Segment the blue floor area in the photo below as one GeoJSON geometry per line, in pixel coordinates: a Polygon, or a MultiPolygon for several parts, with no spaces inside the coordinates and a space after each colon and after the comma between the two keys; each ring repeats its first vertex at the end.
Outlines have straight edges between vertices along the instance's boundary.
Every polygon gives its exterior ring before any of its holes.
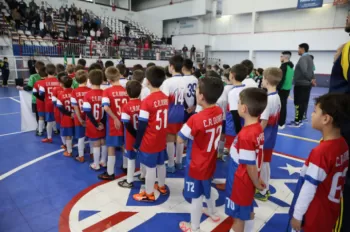
{"type": "MultiPolygon", "coordinates": [[[[33,232],[70,231],[74,232],[81,231],[70,221],[74,219],[67,219],[65,210],[76,200],[76,195],[80,196],[82,191],[96,185],[107,186],[96,178],[100,172],[93,172],[88,166],[90,162],[78,163],[73,159],[64,157],[60,148],[60,137],[54,136],[54,144],[43,144],[39,141],[43,138],[35,136],[33,132],[20,133],[20,104],[14,100],[19,100],[16,88],[0,89],[0,144],[1,148],[0,157],[0,231],[13,232],[33,232]],[[69,230],[64,225],[69,225],[69,230]]],[[[289,128],[279,131],[282,135],[278,135],[275,151],[285,155],[305,159],[317,143],[304,140],[309,139],[318,141],[321,137],[320,133],[311,128],[311,123],[307,122],[300,128],[289,128]],[[296,136],[301,138],[292,138],[296,136]]],[[[281,168],[289,164],[295,167],[301,167],[301,161],[288,159],[284,157],[274,156],[272,163],[272,179],[288,179],[295,180],[299,177],[297,173],[290,173],[285,169],[281,168]]],[[[184,220],[188,218],[188,213],[179,213],[173,217],[170,213],[159,214],[148,221],[135,227],[135,231],[155,231],[146,229],[155,225],[154,221],[159,222],[164,221],[161,228],[167,228],[168,232],[180,230],[173,228],[176,223],[168,222],[175,218],[184,220]]],[[[281,229],[286,223],[288,219],[285,214],[276,213],[264,223],[260,231],[286,231],[281,229]]],[[[215,178],[224,178],[226,174],[226,163],[218,162],[215,178]]],[[[82,215],[80,219],[85,221],[92,220],[97,216],[90,212],[97,210],[91,205],[82,215]]],[[[294,113],[293,98],[292,93],[288,105],[288,120],[292,120],[294,113]]],[[[328,89],[320,88],[312,88],[312,98],[326,93],[328,89]]],[[[167,185],[171,182],[183,177],[183,171],[173,175],[168,175],[167,185]]],[[[117,156],[116,175],[122,174],[120,167],[122,163],[121,156],[117,156]]],[[[310,121],[313,108],[313,100],[310,99],[308,114],[310,121]]],[[[283,200],[278,200],[276,204],[279,208],[284,206],[283,200]]],[[[92,226],[83,231],[104,231],[94,229],[92,226]]]]}

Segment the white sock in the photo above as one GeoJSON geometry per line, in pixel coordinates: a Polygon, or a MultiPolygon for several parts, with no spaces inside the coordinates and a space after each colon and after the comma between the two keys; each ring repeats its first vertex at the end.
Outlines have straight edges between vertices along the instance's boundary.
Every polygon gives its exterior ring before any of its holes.
{"type": "Polygon", "coordinates": [[[91,155],[93,152],[93,142],[91,141],[89,141],[90,153],[91,155]]]}
{"type": "Polygon", "coordinates": [[[128,159],[124,154],[123,156],[123,167],[125,170],[128,166],[128,159]]]}
{"type": "Polygon", "coordinates": [[[146,174],[146,166],[144,164],[140,163],[140,169],[141,175],[140,173],[141,178],[145,178],[146,174]]]}
{"type": "Polygon", "coordinates": [[[166,173],[166,169],[164,164],[162,165],[157,165],[157,169],[158,181],[158,185],[161,187],[165,185],[166,173]]]}
{"type": "Polygon", "coordinates": [[[134,179],[135,165],[135,160],[127,159],[127,164],[128,162],[127,169],[127,181],[128,183],[132,183],[134,179]]]}
{"type": "Polygon", "coordinates": [[[209,199],[205,199],[205,202],[206,200],[209,215],[215,215],[216,213],[215,200],[213,198],[213,191],[214,191],[211,187],[211,197],[209,199]]]}
{"type": "Polygon", "coordinates": [[[84,141],[85,141],[85,137],[81,138],[79,138],[78,141],[78,151],[79,157],[83,157],[84,155],[84,150],[85,146],[84,141]]]}
{"type": "Polygon", "coordinates": [[[52,122],[53,124],[52,123],[53,127],[52,125],[54,131],[57,131],[57,127],[56,122],[52,122]]]}
{"type": "Polygon", "coordinates": [[[245,220],[244,232],[253,232],[254,228],[254,220],[247,220],[246,222],[245,220]]]}
{"type": "Polygon", "coordinates": [[[173,142],[167,142],[167,146],[168,160],[168,165],[169,167],[173,167],[174,165],[174,160],[175,150],[175,146],[173,142]]]}
{"type": "Polygon", "coordinates": [[[68,139],[64,142],[66,142],[67,150],[67,152],[71,154],[72,152],[72,140],[70,139],[69,141],[68,139]]]}
{"type": "Polygon", "coordinates": [[[262,180],[263,180],[266,185],[266,188],[262,191],[259,192],[264,195],[265,195],[267,191],[269,188],[269,182],[268,184],[270,177],[270,164],[267,162],[263,162],[262,164],[260,176],[262,180]]]}
{"type": "Polygon", "coordinates": [[[93,147],[93,151],[94,163],[96,166],[99,166],[100,154],[101,150],[100,147],[93,147]]]}
{"type": "Polygon", "coordinates": [[[178,164],[182,164],[182,157],[184,149],[184,145],[183,143],[181,144],[177,143],[176,146],[176,163],[178,164]]]}
{"type": "Polygon", "coordinates": [[[66,140],[64,136],[61,136],[61,140],[63,145],[66,145],[66,140]]]}
{"type": "Polygon", "coordinates": [[[39,133],[42,133],[45,125],[45,121],[40,119],[39,120],[38,125],[38,129],[39,133]]]}
{"type": "Polygon", "coordinates": [[[191,224],[192,230],[196,230],[199,229],[200,225],[200,221],[202,214],[202,206],[203,202],[202,197],[201,195],[199,198],[194,199],[194,198],[192,199],[191,208],[191,224]]]}
{"type": "Polygon", "coordinates": [[[154,186],[156,179],[156,168],[152,168],[146,167],[146,176],[145,185],[146,193],[148,194],[152,194],[154,191],[154,186]]]}
{"type": "Polygon", "coordinates": [[[233,232],[235,231],[231,228],[229,232],[233,232]]]}
{"type": "Polygon", "coordinates": [[[220,140],[218,146],[218,150],[219,152],[223,152],[224,150],[224,146],[225,142],[220,140]]]}
{"type": "Polygon", "coordinates": [[[107,165],[107,173],[110,175],[114,174],[116,159],[116,157],[114,156],[108,156],[107,165]]]}
{"type": "Polygon", "coordinates": [[[107,147],[106,145],[102,145],[101,148],[101,158],[100,162],[104,164],[108,163],[107,162],[107,147]]]}
{"type": "Polygon", "coordinates": [[[52,139],[52,132],[53,126],[53,122],[47,122],[47,129],[46,127],[47,131],[47,137],[48,139],[52,139]]]}

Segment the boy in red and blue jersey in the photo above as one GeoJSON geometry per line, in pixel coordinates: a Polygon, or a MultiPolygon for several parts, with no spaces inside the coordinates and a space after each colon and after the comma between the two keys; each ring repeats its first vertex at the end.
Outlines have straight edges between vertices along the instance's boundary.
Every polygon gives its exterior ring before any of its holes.
{"type": "Polygon", "coordinates": [[[96,69],[92,69],[88,74],[89,80],[91,84],[91,89],[84,97],[83,110],[87,118],[86,121],[86,131],[85,135],[93,142],[93,157],[94,163],[90,164],[90,168],[96,171],[100,169],[100,165],[101,147],[105,145],[105,140],[106,132],[105,128],[106,120],[102,107],[102,101],[103,91],[100,87],[102,83],[103,79],[103,71],[96,69]]]}
{"type": "MultiPolygon", "coordinates": [[[[338,218],[341,212],[341,205],[343,201],[343,191],[349,164],[349,148],[345,140],[341,134],[341,128],[346,125],[350,120],[350,99],[348,94],[331,93],[319,97],[315,99],[315,108],[312,114],[312,127],[322,133],[323,139],[318,146],[313,149],[302,167],[289,214],[291,218],[290,225],[292,231],[316,232],[323,231],[335,231],[338,218]]],[[[348,218],[343,218],[343,220],[348,220],[348,218]]]]}
{"type": "Polygon", "coordinates": [[[87,84],[87,74],[84,70],[80,70],[76,72],[76,76],[75,79],[79,85],[78,88],[77,88],[72,91],[71,102],[72,105],[74,110],[74,118],[75,134],[75,138],[78,139],[78,155],[76,158],[77,161],[81,162],[81,163],[85,161],[84,155],[85,141],[85,134],[86,118],[85,114],[83,110],[84,97],[90,90],[91,89],[86,86],[87,84]]]}
{"type": "Polygon", "coordinates": [[[44,85],[45,81],[46,76],[47,77],[46,69],[47,68],[43,67],[38,70],[38,74],[40,75],[41,79],[35,82],[35,83],[33,86],[33,96],[37,97],[36,98],[36,111],[38,115],[38,135],[41,136],[42,136],[45,125],[45,104],[44,100],[45,100],[44,96],[40,96],[39,94],[40,86],[44,85]]]}
{"type": "MultiPolygon", "coordinates": [[[[124,105],[128,102],[129,98],[125,89],[125,88],[120,85],[119,80],[121,75],[118,69],[112,66],[113,67],[108,67],[105,71],[105,75],[107,79],[111,86],[103,91],[102,106],[107,115],[106,130],[106,144],[108,148],[108,159],[102,155],[102,162],[106,163],[107,160],[107,171],[97,177],[103,180],[112,180],[116,177],[114,176],[115,168],[115,164],[116,160],[115,149],[116,147],[122,149],[124,142],[124,128],[121,122],[122,109],[124,105]]],[[[127,162],[126,158],[122,157],[125,162],[123,162],[123,168],[126,168],[127,162]]]]}
{"type": "Polygon", "coordinates": [[[264,111],[260,117],[261,125],[264,130],[264,138],[263,157],[263,161],[261,171],[261,178],[264,182],[266,184],[266,188],[262,191],[256,193],[255,198],[262,201],[267,201],[270,195],[269,187],[270,175],[271,177],[270,165],[272,157],[273,149],[274,149],[277,137],[279,117],[280,117],[281,103],[280,98],[277,92],[277,86],[282,79],[283,74],[281,69],[277,68],[267,68],[264,72],[262,83],[263,87],[267,89],[268,93],[268,100],[267,105],[264,111]]]}
{"type": "MultiPolygon", "coordinates": [[[[61,113],[57,106],[57,99],[58,97],[64,90],[62,81],[64,77],[65,77],[67,73],[63,72],[60,72],[57,76],[58,81],[60,84],[60,86],[54,88],[53,91],[52,100],[54,107],[54,116],[55,118],[54,131],[56,126],[56,130],[60,130],[61,124],[61,113]]],[[[62,143],[61,149],[62,147],[64,150],[68,150],[67,149],[64,136],[60,135],[62,143]]],[[[57,67],[56,68],[57,70],[57,67]]]]}
{"type": "Polygon", "coordinates": [[[164,93],[160,91],[160,87],[165,79],[165,73],[163,68],[155,66],[152,66],[146,70],[147,85],[151,92],[151,94],[144,99],[141,103],[136,141],[134,145],[134,149],[139,152],[140,162],[146,166],[145,191],[142,191],[138,194],[133,195],[133,198],[137,201],[155,202],[154,189],[155,189],[163,195],[167,195],[168,191],[165,185],[166,172],[165,161],[168,159],[166,149],[166,140],[168,119],[167,121],[168,114],[169,102],[168,98],[164,93]],[[158,174],[158,183],[155,185],[156,177],[158,174]]]}
{"type": "Polygon", "coordinates": [[[56,72],[56,67],[52,64],[47,64],[46,67],[46,71],[48,75],[48,76],[43,83],[44,84],[39,87],[39,94],[40,96],[44,96],[45,100],[44,99],[45,107],[45,120],[47,123],[47,138],[43,139],[42,142],[45,143],[52,143],[52,133],[55,120],[54,115],[54,105],[52,101],[53,95],[53,89],[60,86],[60,84],[55,76],[54,76],[56,72]]]}
{"type": "Polygon", "coordinates": [[[135,168],[135,161],[137,154],[133,148],[134,143],[135,145],[136,138],[138,119],[141,104],[141,100],[139,98],[141,93],[142,87],[141,83],[135,80],[130,80],[126,85],[126,90],[130,99],[128,103],[123,106],[122,111],[122,121],[124,125],[125,147],[125,156],[127,159],[127,177],[125,180],[118,182],[118,186],[125,188],[133,188],[133,183],[135,168]]]}
{"type": "Polygon", "coordinates": [[[168,131],[167,138],[167,151],[169,158],[167,170],[168,172],[173,173],[178,169],[182,169],[182,155],[184,148],[184,144],[176,144],[175,148],[176,137],[177,133],[181,130],[184,120],[185,104],[185,94],[187,86],[187,82],[184,78],[181,73],[183,65],[184,60],[179,54],[170,58],[169,63],[169,70],[173,77],[166,79],[161,87],[162,92],[167,96],[168,96],[169,102],[168,126],[167,131],[168,131]],[[175,153],[177,158],[176,165],[174,161],[175,153]]]}
{"type": "Polygon", "coordinates": [[[214,222],[218,222],[221,218],[216,215],[215,208],[215,202],[211,197],[211,183],[216,167],[217,150],[222,130],[223,111],[216,103],[223,91],[223,84],[220,79],[212,77],[204,77],[199,80],[196,95],[197,103],[203,107],[202,111],[190,117],[188,121],[184,125],[179,133],[177,143],[183,143],[188,140],[187,157],[187,163],[185,175],[184,197],[192,199],[191,208],[191,218],[190,222],[180,222],[179,226],[182,231],[199,231],[200,225],[200,221],[202,214],[203,196],[205,197],[208,208],[204,213],[211,218],[214,222]]]}
{"type": "MultiPolygon", "coordinates": [[[[73,108],[71,102],[71,94],[73,90],[71,87],[73,82],[71,78],[69,77],[67,73],[66,72],[64,76],[59,77],[62,83],[63,87],[63,91],[60,92],[57,98],[56,106],[60,110],[61,116],[61,128],[60,135],[65,139],[66,149],[68,149],[64,152],[64,156],[68,157],[72,157],[72,141],[74,134],[73,108]]],[[[61,72],[60,75],[62,74],[61,72]]]]}
{"type": "Polygon", "coordinates": [[[232,227],[233,231],[239,232],[248,231],[253,231],[254,223],[254,209],[253,205],[255,189],[263,190],[265,185],[259,177],[260,170],[263,157],[264,134],[258,118],[267,106],[267,95],[264,90],[256,88],[245,88],[239,95],[238,112],[240,117],[244,118],[244,126],[235,138],[230,150],[230,156],[228,166],[226,185],[226,202],[225,213],[234,219],[234,223],[232,227]]]}

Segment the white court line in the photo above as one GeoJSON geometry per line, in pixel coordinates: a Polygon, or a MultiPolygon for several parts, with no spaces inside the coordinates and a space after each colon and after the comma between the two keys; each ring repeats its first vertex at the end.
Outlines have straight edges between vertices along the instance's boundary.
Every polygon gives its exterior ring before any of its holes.
{"type": "Polygon", "coordinates": [[[0,97],[0,100],[12,98],[16,97],[20,97],[18,96],[13,96],[11,97],[0,97]]]}
{"type": "Polygon", "coordinates": [[[316,140],[303,137],[299,136],[292,135],[283,133],[279,133],[278,131],[278,135],[279,135],[283,136],[297,139],[306,141],[310,142],[319,143],[319,140],[316,140]]]}
{"type": "Polygon", "coordinates": [[[14,112],[10,113],[6,113],[0,114],[0,116],[11,115],[16,114],[20,114],[20,112],[14,112]]]}
{"type": "Polygon", "coordinates": [[[0,137],[9,136],[10,135],[19,134],[29,132],[31,131],[20,131],[18,132],[14,132],[6,134],[0,134],[0,137]]]}
{"type": "Polygon", "coordinates": [[[283,154],[277,152],[273,152],[274,155],[281,157],[286,158],[300,162],[304,163],[305,161],[304,159],[295,157],[287,156],[283,154]]]}
{"type": "Polygon", "coordinates": [[[9,97],[9,99],[10,99],[19,103],[20,103],[20,100],[18,100],[12,97],[9,97]]]}

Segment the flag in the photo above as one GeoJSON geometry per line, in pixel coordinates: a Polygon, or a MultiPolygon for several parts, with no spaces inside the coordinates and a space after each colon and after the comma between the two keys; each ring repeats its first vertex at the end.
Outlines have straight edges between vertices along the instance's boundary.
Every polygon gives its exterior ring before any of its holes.
{"type": "Polygon", "coordinates": [[[67,64],[67,55],[65,51],[64,56],[64,65],[66,68],[67,64]]]}
{"type": "Polygon", "coordinates": [[[333,6],[334,5],[343,5],[348,3],[350,1],[346,0],[334,0],[333,6]]]}
{"type": "Polygon", "coordinates": [[[75,65],[75,57],[73,52],[72,57],[72,64],[75,65]]]}
{"type": "Polygon", "coordinates": [[[82,56],[80,52],[79,59],[82,59],[82,56]]]}

